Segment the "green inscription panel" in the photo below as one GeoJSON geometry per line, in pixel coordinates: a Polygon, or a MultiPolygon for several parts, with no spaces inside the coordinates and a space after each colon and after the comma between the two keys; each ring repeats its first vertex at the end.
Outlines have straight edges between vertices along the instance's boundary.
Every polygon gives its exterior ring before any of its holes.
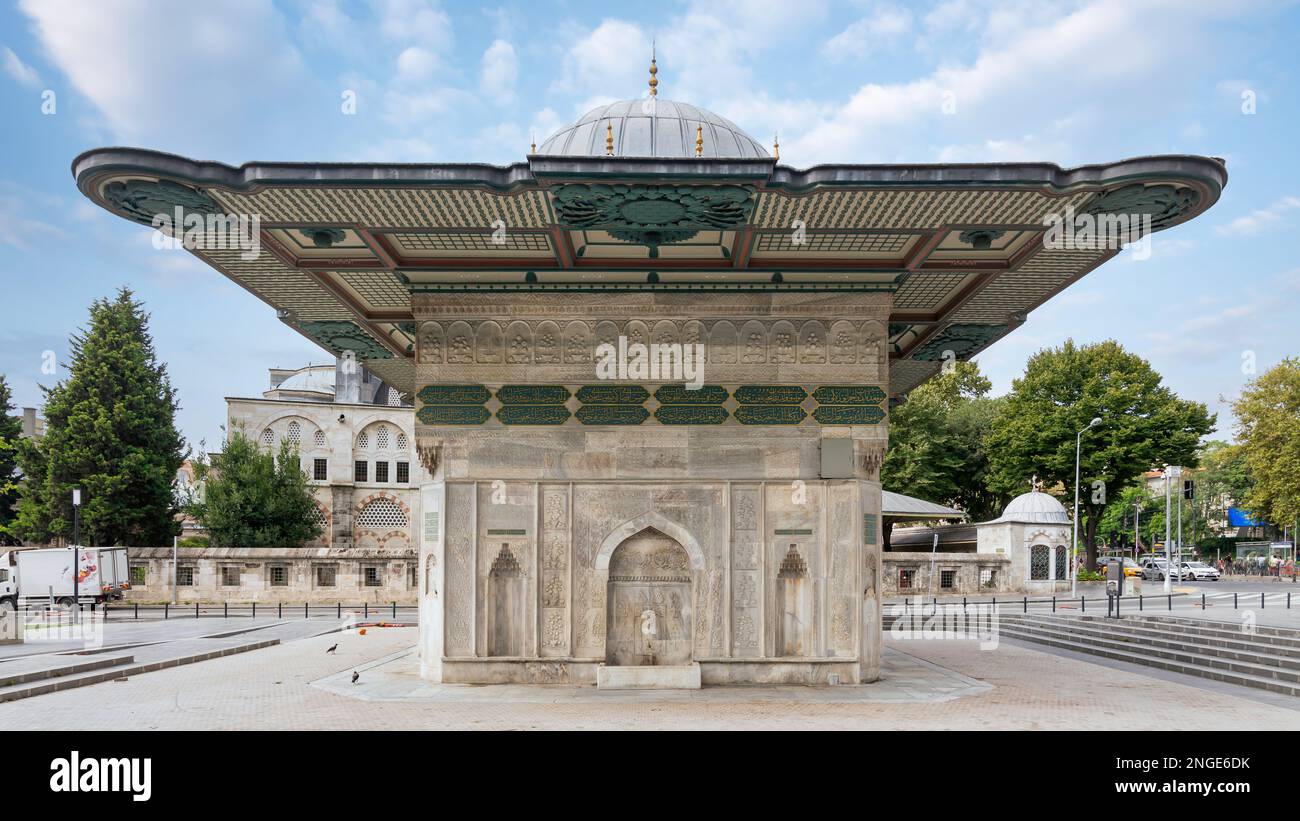
{"type": "Polygon", "coordinates": [[[720,386],[712,385],[704,385],[695,390],[691,390],[682,385],[664,385],[657,389],[654,395],[657,401],[665,405],[675,404],[680,405],[719,405],[729,397],[726,389],[720,386]]]}
{"type": "Polygon", "coordinates": [[[557,385],[507,385],[497,389],[496,398],[504,405],[557,405],[565,403],[571,395],[567,388],[557,385]]]}
{"type": "Polygon", "coordinates": [[[661,405],[654,413],[655,418],[662,424],[669,425],[716,425],[723,424],[728,419],[728,413],[725,408],[714,406],[686,405],[661,405]]]}
{"type": "Polygon", "coordinates": [[[428,385],[420,389],[417,395],[418,400],[427,405],[450,405],[481,404],[487,401],[491,396],[487,388],[481,385],[428,385]]]}
{"type": "Polygon", "coordinates": [[[801,423],[807,414],[802,407],[795,405],[745,405],[736,409],[734,416],[740,423],[748,425],[793,425],[801,423]]]}
{"type": "Polygon", "coordinates": [[[422,424],[431,425],[479,425],[485,423],[492,416],[487,408],[480,405],[426,405],[417,412],[416,417],[422,424]]]}
{"type": "Polygon", "coordinates": [[[872,405],[868,406],[820,406],[813,411],[813,417],[819,424],[830,425],[877,424],[885,418],[885,410],[879,406],[872,405]]]}
{"type": "Polygon", "coordinates": [[[576,417],[581,424],[588,425],[641,425],[649,416],[649,411],[638,405],[595,405],[583,405],[576,413],[576,417]]]}
{"type": "Polygon", "coordinates": [[[733,395],[736,401],[742,404],[759,405],[774,405],[797,404],[802,402],[809,396],[802,386],[774,385],[765,385],[755,386],[747,385],[737,388],[733,395]]]}
{"type": "Polygon", "coordinates": [[[559,425],[568,420],[571,414],[569,410],[563,406],[553,405],[504,405],[496,411],[496,418],[502,423],[508,425],[559,425]]]}
{"type": "Polygon", "coordinates": [[[823,405],[852,405],[879,404],[887,398],[886,392],[876,385],[861,385],[859,386],[822,386],[813,391],[812,396],[814,400],[823,405]]]}
{"type": "Polygon", "coordinates": [[[579,388],[576,395],[580,402],[595,404],[625,404],[638,405],[646,401],[650,396],[649,392],[643,387],[636,385],[588,385],[579,388]]]}
{"type": "Polygon", "coordinates": [[[864,514],[864,544],[868,546],[872,546],[876,545],[877,518],[875,514],[864,514]]]}

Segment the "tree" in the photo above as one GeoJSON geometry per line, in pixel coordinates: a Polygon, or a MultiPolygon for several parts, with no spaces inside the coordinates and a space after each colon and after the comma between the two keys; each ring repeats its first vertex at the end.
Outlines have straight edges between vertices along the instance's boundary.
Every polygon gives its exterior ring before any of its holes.
{"type": "Polygon", "coordinates": [[[1081,452],[1080,527],[1089,567],[1095,567],[1098,526],[1107,495],[1135,481],[1146,470],[1161,463],[1195,465],[1198,440],[1214,429],[1215,418],[1203,404],[1179,399],[1144,359],[1128,352],[1114,340],[1079,347],[1069,339],[1062,347],[1042,350],[1030,357],[1024,376],[1017,380],[993,422],[986,444],[990,456],[990,487],[1008,492],[1022,487],[1036,473],[1050,487],[1059,485],[1065,492],[1065,501],[1072,504],[1074,492],[1076,434],[1097,416],[1102,424],[1084,433],[1081,452]]]}
{"type": "Polygon", "coordinates": [[[282,442],[278,456],[263,450],[237,427],[228,438],[215,468],[201,458],[196,468],[196,485],[204,490],[187,505],[187,510],[204,524],[213,545],[223,547],[295,547],[319,536],[323,529],[317,514],[317,506],[300,463],[298,452],[287,440],[282,442]]]}
{"type": "Polygon", "coordinates": [[[15,539],[9,531],[16,516],[15,505],[18,498],[18,451],[22,426],[19,418],[9,414],[14,409],[11,403],[11,391],[4,377],[0,374],[0,544],[12,543],[15,539]]]}
{"type": "Polygon", "coordinates": [[[957,362],[955,366],[913,390],[906,401],[892,411],[890,419],[890,446],[881,472],[883,485],[893,491],[960,508],[975,520],[994,517],[1006,501],[1004,495],[989,490],[985,481],[988,459],[984,447],[984,438],[1002,400],[986,398],[992,384],[973,362],[957,362]]]}
{"type": "Polygon", "coordinates": [[[1300,358],[1290,356],[1247,384],[1233,406],[1237,421],[1236,432],[1242,448],[1246,465],[1255,483],[1245,494],[1245,506],[1277,525],[1294,525],[1300,518],[1300,358]]]}
{"type": "Polygon", "coordinates": [[[173,487],[176,473],[185,456],[184,442],[173,421],[178,406],[164,365],[158,362],[146,314],[129,289],[122,288],[113,300],[100,299],[91,304],[89,328],[72,337],[68,379],[45,390],[46,433],[39,443],[24,442],[19,454],[24,479],[15,530],[25,540],[43,542],[73,537],[72,487],[82,488],[81,542],[98,545],[165,545],[178,530],[173,487]]]}

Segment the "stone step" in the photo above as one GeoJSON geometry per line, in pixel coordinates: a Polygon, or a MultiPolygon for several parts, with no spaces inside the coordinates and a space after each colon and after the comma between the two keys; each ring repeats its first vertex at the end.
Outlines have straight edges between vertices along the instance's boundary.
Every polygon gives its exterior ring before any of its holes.
{"type": "Polygon", "coordinates": [[[64,676],[80,674],[134,662],[133,655],[120,655],[86,658],[49,655],[27,656],[0,661],[0,688],[64,676]]]}
{"type": "Polygon", "coordinates": [[[1300,652],[1293,655],[1278,654],[1276,646],[1257,646],[1246,640],[1182,635],[1171,636],[1156,628],[1118,622],[1087,621],[1068,617],[1052,620],[1016,619],[1009,623],[1055,630],[1089,638],[1118,641],[1136,645],[1183,651],[1292,671],[1300,674],[1300,652]]]}
{"type": "Polygon", "coordinates": [[[75,674],[63,675],[38,681],[14,684],[0,688],[0,703],[68,689],[92,685],[121,678],[250,651],[280,644],[279,638],[245,643],[204,652],[187,654],[144,663],[131,662],[75,674]]]}
{"type": "MultiPolygon", "coordinates": [[[[1238,622],[1160,615],[1142,616],[1144,620],[1170,625],[1171,629],[1192,628],[1201,631],[1215,630],[1238,635],[1242,635],[1242,622],[1238,622]]],[[[1293,646],[1300,646],[1300,630],[1290,628],[1256,624],[1253,628],[1253,638],[1270,643],[1286,644],[1293,646]]]]}
{"type": "Polygon", "coordinates": [[[1233,672],[1185,662],[1152,658],[1136,652],[1097,647],[1087,642],[1041,636],[1017,636],[1008,630],[1007,636],[1039,644],[1103,657],[1233,684],[1267,690],[1293,696],[1300,696],[1300,686],[1273,678],[1233,672]]]}
{"type": "Polygon", "coordinates": [[[1135,663],[1187,673],[1217,680],[1234,681],[1239,678],[1249,686],[1262,686],[1260,682],[1269,682],[1279,686],[1264,688],[1300,696],[1300,672],[1285,670],[1258,663],[1240,662],[1192,652],[1148,647],[1137,648],[1133,644],[1120,641],[1078,636],[1045,628],[1018,625],[1000,625],[1001,636],[1056,646],[1063,646],[1105,657],[1118,658],[1135,663]]]}
{"type": "Polygon", "coordinates": [[[1001,617],[1001,621],[1024,621],[1044,623],[1071,623],[1115,631],[1136,631],[1153,637],[1172,640],[1190,644],[1243,649],[1285,658],[1300,659],[1300,644],[1283,639],[1267,641],[1238,629],[1203,628],[1193,625],[1170,625],[1148,619],[1126,616],[1121,619],[1076,615],[1036,616],[1026,616],[1001,617]]]}

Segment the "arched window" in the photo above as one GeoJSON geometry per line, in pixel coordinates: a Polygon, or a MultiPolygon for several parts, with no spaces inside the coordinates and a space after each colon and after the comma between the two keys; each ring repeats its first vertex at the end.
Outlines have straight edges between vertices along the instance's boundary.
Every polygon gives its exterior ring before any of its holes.
{"type": "Polygon", "coordinates": [[[400,451],[408,451],[408,441],[407,436],[403,433],[399,432],[396,437],[396,448],[400,451]]]}
{"type": "Polygon", "coordinates": [[[1062,545],[1055,546],[1055,580],[1066,580],[1068,576],[1067,548],[1062,545]]]}
{"type": "Polygon", "coordinates": [[[296,446],[301,443],[301,426],[299,422],[295,421],[291,421],[288,426],[288,431],[287,440],[292,444],[296,446]]]}
{"type": "Polygon", "coordinates": [[[270,446],[274,444],[274,434],[270,427],[263,429],[261,436],[261,440],[264,445],[270,446]]]}
{"type": "Polygon", "coordinates": [[[394,501],[385,497],[380,497],[370,502],[361,510],[356,519],[356,527],[377,531],[386,531],[400,529],[407,527],[408,523],[406,512],[394,501]]]}
{"type": "Polygon", "coordinates": [[[389,447],[389,430],[386,425],[382,425],[377,429],[376,440],[376,445],[378,450],[387,450],[389,447]]]}
{"type": "Polygon", "coordinates": [[[1041,544],[1036,544],[1030,547],[1030,580],[1050,580],[1050,563],[1051,559],[1049,546],[1041,544]]]}
{"type": "Polygon", "coordinates": [[[364,431],[357,437],[356,444],[357,449],[361,450],[365,450],[369,448],[369,436],[368,431],[364,431]]]}
{"type": "Polygon", "coordinates": [[[326,437],[323,431],[317,430],[314,435],[314,444],[316,448],[325,448],[327,443],[326,437]]]}

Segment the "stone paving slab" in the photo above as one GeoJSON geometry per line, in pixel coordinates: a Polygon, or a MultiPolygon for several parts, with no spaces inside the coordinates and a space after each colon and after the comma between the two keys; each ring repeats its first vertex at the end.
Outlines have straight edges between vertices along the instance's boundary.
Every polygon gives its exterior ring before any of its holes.
{"type": "MultiPolygon", "coordinates": [[[[362,677],[353,685],[350,670],[312,682],[312,686],[337,695],[361,700],[436,704],[440,703],[597,704],[642,702],[648,695],[646,691],[597,690],[594,686],[485,685],[439,684],[421,679],[415,649],[410,647],[356,668],[362,677]]],[[[991,686],[888,647],[882,656],[882,680],[868,685],[808,686],[740,686],[654,691],[654,700],[669,703],[790,703],[809,702],[842,703],[937,702],[986,692],[991,686]]]]}

